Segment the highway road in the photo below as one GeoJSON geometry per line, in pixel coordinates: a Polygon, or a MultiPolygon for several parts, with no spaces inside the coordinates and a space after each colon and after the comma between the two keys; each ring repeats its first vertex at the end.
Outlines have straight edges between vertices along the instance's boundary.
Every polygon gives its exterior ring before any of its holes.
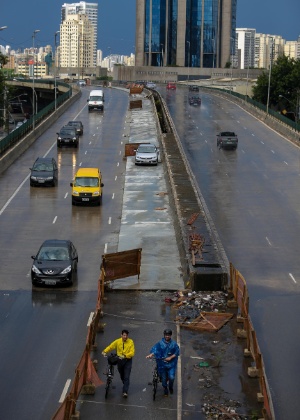
{"type": "Polygon", "coordinates": [[[50,419],[59,405],[59,399],[67,378],[73,377],[75,368],[84,349],[89,315],[95,309],[99,268],[105,245],[108,252],[115,252],[117,248],[123,193],[125,163],[122,159],[124,148],[122,144],[129,97],[122,92],[114,92],[114,100],[111,104],[112,90],[106,91],[106,112],[88,114],[86,106],[89,91],[84,89],[82,97],[7,170],[0,177],[0,225],[1,237],[0,241],[1,263],[0,273],[1,283],[0,308],[1,324],[0,368],[1,372],[0,391],[0,420],[17,419],[50,419]],[[71,239],[77,248],[79,256],[78,281],[73,287],[60,291],[40,289],[32,290],[30,272],[32,262],[31,255],[35,255],[42,242],[49,238],[71,239]],[[71,206],[70,183],[79,166],[101,167],[104,185],[103,206],[85,208],[71,206]],[[53,188],[29,188],[29,169],[37,157],[46,155],[57,160],[59,171],[58,187],[53,188]],[[57,133],[62,125],[79,118],[84,123],[84,132],[78,149],[68,148],[57,149],[56,142],[57,133]]]}
{"type": "Polygon", "coordinates": [[[160,92],[164,98],[169,109],[191,167],[210,213],[228,258],[246,279],[250,297],[250,314],[256,331],[263,356],[268,380],[272,395],[277,420],[296,419],[300,417],[300,401],[298,397],[300,382],[297,368],[299,355],[300,339],[298,331],[298,322],[300,315],[300,264],[299,253],[300,221],[300,149],[229,100],[201,92],[202,102],[201,107],[193,107],[188,104],[188,88],[181,88],[176,91],[167,91],[161,87],[160,92]],[[216,143],[216,133],[229,130],[237,132],[239,139],[239,145],[236,151],[218,149],[216,143]]]}
{"type": "MultiPolygon", "coordinates": [[[[124,147],[122,143],[127,123],[128,96],[124,92],[106,89],[105,114],[88,114],[85,106],[89,88],[84,88],[82,98],[75,104],[20,157],[0,178],[0,239],[1,261],[0,269],[1,289],[0,302],[1,336],[0,357],[0,419],[7,420],[15,418],[41,420],[52,418],[67,378],[72,377],[85,343],[89,313],[94,310],[100,259],[103,252],[117,252],[120,228],[126,162],[122,158],[124,147]],[[55,237],[69,237],[77,247],[79,255],[78,282],[70,289],[60,291],[31,289],[30,275],[31,260],[44,238],[55,237]],[[104,189],[103,206],[92,208],[72,207],[69,184],[79,165],[100,167],[103,174],[104,189]],[[29,188],[29,170],[36,157],[47,155],[56,157],[59,167],[59,182],[56,188],[29,188]],[[56,133],[64,123],[77,118],[83,122],[85,130],[78,149],[56,149],[56,133]]],[[[162,88],[158,88],[165,98],[189,161],[229,259],[246,279],[250,293],[250,311],[263,355],[278,420],[299,419],[300,403],[297,394],[299,383],[296,366],[299,344],[296,325],[299,313],[299,299],[300,265],[297,250],[299,234],[299,182],[300,166],[299,149],[230,102],[203,93],[201,108],[190,108],[187,89],[179,89],[175,92],[167,92],[162,88]],[[236,130],[239,136],[239,146],[236,152],[219,150],[216,146],[216,133],[221,130],[236,130]]],[[[103,339],[110,342],[125,325],[138,336],[141,354],[146,354],[150,345],[160,338],[162,328],[173,319],[169,308],[162,303],[163,294],[152,292],[141,294],[127,292],[126,298],[122,293],[111,297],[106,309],[109,327],[103,339]],[[129,317],[125,322],[115,317],[116,308],[129,317]],[[157,313],[153,311],[154,306],[161,309],[157,313]],[[142,322],[131,318],[141,318],[142,322]],[[115,326],[111,328],[112,318],[115,326]]],[[[136,396],[135,402],[126,408],[116,397],[108,404],[104,404],[103,395],[93,403],[95,414],[105,418],[111,418],[111,410],[118,408],[118,416],[134,412],[137,419],[149,413],[149,418],[175,418],[181,403],[191,419],[201,419],[201,404],[192,404],[198,384],[184,384],[184,400],[162,401],[155,407],[149,398],[148,378],[152,370],[140,355],[134,369],[132,391],[136,396]]],[[[185,379],[193,369],[193,360],[186,355],[200,356],[202,346],[195,334],[183,332],[182,349],[185,379]]],[[[224,380],[234,388],[240,388],[234,381],[235,375],[227,371],[224,380]]],[[[81,409],[84,415],[84,403],[81,409]]]]}

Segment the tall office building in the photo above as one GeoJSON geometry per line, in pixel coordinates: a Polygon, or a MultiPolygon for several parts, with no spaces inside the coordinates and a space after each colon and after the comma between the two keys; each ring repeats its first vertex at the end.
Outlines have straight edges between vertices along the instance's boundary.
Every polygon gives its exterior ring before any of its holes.
{"type": "Polygon", "coordinates": [[[236,6],[237,0],[138,0],[136,11],[136,66],[162,66],[207,67],[223,67],[230,61],[235,49],[236,21],[236,6]]]}
{"type": "Polygon", "coordinates": [[[97,66],[96,65],[97,59],[97,43],[98,9],[98,3],[90,3],[83,1],[75,3],[63,3],[61,11],[61,23],[66,20],[67,16],[72,15],[85,14],[88,18],[92,25],[94,29],[93,60],[93,67],[97,66]]]}

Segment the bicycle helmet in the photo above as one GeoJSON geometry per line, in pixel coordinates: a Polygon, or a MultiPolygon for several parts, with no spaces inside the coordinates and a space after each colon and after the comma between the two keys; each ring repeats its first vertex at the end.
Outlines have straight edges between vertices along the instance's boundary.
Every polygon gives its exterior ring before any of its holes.
{"type": "Polygon", "coordinates": [[[172,333],[172,330],[170,329],[165,329],[164,331],[164,335],[170,335],[171,337],[172,333]]]}

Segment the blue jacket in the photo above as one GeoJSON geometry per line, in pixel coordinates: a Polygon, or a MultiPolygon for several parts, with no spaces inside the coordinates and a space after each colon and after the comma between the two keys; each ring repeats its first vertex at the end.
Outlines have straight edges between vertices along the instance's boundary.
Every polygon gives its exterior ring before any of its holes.
{"type": "Polygon", "coordinates": [[[172,368],[176,368],[177,366],[178,357],[180,354],[180,350],[178,344],[173,340],[172,339],[168,342],[163,338],[151,348],[150,353],[154,354],[156,359],[163,359],[170,356],[175,354],[177,356],[170,361],[171,362],[164,362],[164,360],[157,360],[157,362],[159,370],[163,368],[171,369],[172,368]]]}

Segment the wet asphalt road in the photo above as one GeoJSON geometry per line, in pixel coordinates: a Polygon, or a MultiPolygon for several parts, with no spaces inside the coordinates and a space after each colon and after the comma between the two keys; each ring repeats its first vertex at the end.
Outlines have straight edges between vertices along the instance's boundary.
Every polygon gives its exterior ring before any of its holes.
{"type": "Polygon", "coordinates": [[[202,102],[201,107],[190,107],[187,102],[188,92],[186,88],[172,92],[159,88],[167,104],[191,166],[228,258],[246,279],[250,297],[250,314],[257,334],[260,347],[263,355],[277,420],[298,419],[300,415],[298,360],[300,341],[297,324],[300,314],[300,261],[298,252],[300,232],[300,149],[289,142],[234,104],[224,99],[201,92],[202,102]],[[239,138],[239,145],[237,151],[219,150],[216,146],[216,133],[227,130],[236,131],[239,138]]]}
{"type": "MultiPolygon", "coordinates": [[[[58,405],[58,401],[67,378],[72,378],[84,345],[89,314],[94,310],[100,259],[104,251],[114,252],[118,249],[125,171],[122,138],[128,131],[127,109],[128,97],[121,92],[106,90],[106,110],[103,116],[85,113],[87,90],[83,89],[83,98],[70,108],[19,160],[0,176],[1,286],[0,308],[2,345],[0,349],[1,387],[1,419],[50,419],[58,405]],[[51,236],[68,236],[76,245],[80,256],[78,282],[72,290],[60,291],[31,290],[29,274],[31,263],[30,256],[35,253],[42,240],[51,236]],[[105,184],[102,208],[71,208],[69,182],[81,161],[88,166],[101,166],[105,184]],[[59,166],[59,186],[55,189],[29,189],[29,168],[37,156],[42,156],[48,152],[57,158],[59,166]],[[83,120],[85,131],[79,149],[55,150],[55,134],[64,123],[75,118],[83,120]]],[[[296,322],[299,312],[299,299],[298,288],[300,273],[297,249],[299,234],[299,150],[281,138],[235,106],[202,94],[202,108],[190,108],[187,102],[187,91],[179,89],[165,97],[188,157],[229,259],[245,277],[250,291],[250,311],[262,351],[273,396],[277,419],[297,419],[299,410],[297,363],[299,343],[296,322]],[[216,131],[236,129],[241,140],[237,152],[219,151],[216,146],[216,131]]],[[[118,415],[140,418],[176,418],[178,405],[182,404],[190,418],[200,418],[200,406],[195,403],[194,394],[184,393],[184,400],[160,398],[154,408],[149,393],[148,379],[151,371],[143,357],[152,343],[160,337],[161,331],[166,324],[173,325],[169,307],[163,303],[163,296],[158,293],[147,297],[150,303],[141,296],[127,298],[136,305],[126,305],[126,292],[119,303],[113,295],[109,299],[106,322],[108,326],[102,338],[105,343],[115,338],[124,325],[134,332],[141,354],[135,361],[131,391],[136,397],[133,404],[128,400],[125,407],[120,399],[118,379],[112,405],[103,403],[103,394],[97,393],[96,401],[82,403],[81,410],[96,410],[91,416],[109,418],[118,410],[118,415]]],[[[193,334],[184,332],[182,338],[183,365],[193,371],[193,361],[189,359],[190,355],[201,355],[201,341],[193,334]]],[[[238,395],[242,384],[232,381],[232,395],[238,395]]],[[[196,389],[197,383],[186,389],[196,389]]],[[[228,371],[224,378],[230,378],[228,371]]]]}

